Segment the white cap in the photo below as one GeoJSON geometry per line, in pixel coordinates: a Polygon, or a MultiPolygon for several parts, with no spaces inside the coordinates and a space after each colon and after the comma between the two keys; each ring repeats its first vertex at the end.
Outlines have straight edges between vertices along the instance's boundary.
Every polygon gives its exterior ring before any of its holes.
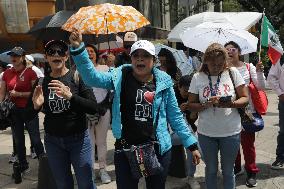
{"type": "Polygon", "coordinates": [[[34,58],[30,55],[25,55],[25,57],[27,60],[32,62],[33,64],[34,62],[34,58]]]}
{"type": "Polygon", "coordinates": [[[7,67],[13,67],[13,65],[12,64],[8,64],[7,67]]]}
{"type": "Polygon", "coordinates": [[[136,42],[132,45],[130,53],[130,55],[135,51],[139,49],[142,49],[146,51],[152,55],[155,56],[155,48],[154,44],[149,41],[145,40],[140,40],[136,42]]]}
{"type": "Polygon", "coordinates": [[[124,37],[124,42],[136,42],[137,40],[137,35],[133,32],[127,32],[124,37]]]}

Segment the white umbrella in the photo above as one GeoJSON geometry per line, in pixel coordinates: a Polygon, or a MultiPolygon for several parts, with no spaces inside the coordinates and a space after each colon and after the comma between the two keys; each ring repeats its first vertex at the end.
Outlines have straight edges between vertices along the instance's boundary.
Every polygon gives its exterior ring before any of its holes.
{"type": "Polygon", "coordinates": [[[10,55],[6,54],[10,52],[11,51],[7,51],[0,54],[0,61],[7,63],[11,63],[10,56],[10,55]]]}
{"type": "Polygon", "coordinates": [[[171,31],[168,35],[168,40],[172,42],[181,42],[180,36],[179,35],[185,31],[187,29],[191,27],[195,27],[205,22],[224,23],[230,23],[235,27],[241,29],[247,30],[249,29],[261,19],[262,15],[262,13],[254,12],[204,12],[202,13],[196,14],[188,17],[183,20],[176,25],[171,31]]]}
{"type": "Polygon", "coordinates": [[[161,49],[164,48],[169,50],[173,55],[176,61],[177,65],[177,66],[181,71],[183,76],[184,75],[190,75],[194,70],[192,64],[189,64],[188,59],[184,52],[182,50],[178,50],[162,44],[155,44],[155,49],[156,55],[158,55],[161,49]]]}
{"type": "Polygon", "coordinates": [[[34,61],[45,62],[47,61],[45,58],[44,54],[38,53],[33,53],[35,54],[29,54],[36,60],[34,61]]]}
{"type": "Polygon", "coordinates": [[[251,34],[245,30],[241,30],[236,28],[230,24],[226,23],[216,23],[206,22],[197,26],[198,27],[189,28],[183,33],[180,35],[181,39],[185,46],[195,49],[199,51],[204,52],[210,44],[215,43],[219,43],[223,45],[229,41],[233,41],[237,43],[240,47],[242,51],[242,54],[246,54],[256,52],[257,48],[258,38],[251,34]]]}

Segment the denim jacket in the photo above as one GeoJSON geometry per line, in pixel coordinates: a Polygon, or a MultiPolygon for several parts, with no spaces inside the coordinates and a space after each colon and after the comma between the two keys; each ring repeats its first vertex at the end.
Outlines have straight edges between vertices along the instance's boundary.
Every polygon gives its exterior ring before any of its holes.
{"type": "MultiPolygon", "coordinates": [[[[172,146],[171,141],[171,137],[168,128],[168,123],[170,124],[172,129],[180,138],[185,148],[197,143],[196,138],[188,128],[178,105],[173,88],[173,84],[170,76],[164,72],[154,67],[152,71],[156,81],[156,88],[153,106],[153,122],[154,124],[157,118],[158,124],[156,130],[156,137],[160,146],[160,154],[162,155],[166,152],[171,149],[172,146]],[[157,117],[159,106],[160,106],[159,118],[157,117]]],[[[122,76],[122,69],[127,66],[131,68],[131,65],[123,65],[117,68],[110,69],[110,72],[100,72],[95,69],[90,59],[83,43],[77,48],[71,48],[70,52],[80,74],[85,83],[90,86],[114,90],[114,95],[112,109],[112,131],[115,138],[120,140],[122,131],[120,105],[120,99],[122,76]]]]}

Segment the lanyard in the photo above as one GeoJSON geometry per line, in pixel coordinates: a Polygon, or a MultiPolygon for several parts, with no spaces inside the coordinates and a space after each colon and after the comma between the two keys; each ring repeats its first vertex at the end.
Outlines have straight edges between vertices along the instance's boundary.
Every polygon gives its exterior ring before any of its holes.
{"type": "Polygon", "coordinates": [[[222,71],[219,75],[218,73],[217,82],[215,86],[215,89],[213,89],[212,80],[210,74],[208,74],[208,78],[210,87],[211,96],[216,96],[218,92],[219,88],[220,80],[222,73],[222,71]]]}

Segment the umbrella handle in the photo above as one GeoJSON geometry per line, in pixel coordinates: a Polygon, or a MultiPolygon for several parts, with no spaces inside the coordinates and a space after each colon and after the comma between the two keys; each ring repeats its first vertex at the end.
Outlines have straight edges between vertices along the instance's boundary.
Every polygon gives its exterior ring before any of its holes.
{"type": "Polygon", "coordinates": [[[106,13],[105,12],[105,16],[106,26],[107,32],[108,46],[108,52],[110,52],[110,46],[109,41],[110,43],[109,35],[108,31],[109,33],[108,26],[108,22],[106,17],[106,13]]]}

